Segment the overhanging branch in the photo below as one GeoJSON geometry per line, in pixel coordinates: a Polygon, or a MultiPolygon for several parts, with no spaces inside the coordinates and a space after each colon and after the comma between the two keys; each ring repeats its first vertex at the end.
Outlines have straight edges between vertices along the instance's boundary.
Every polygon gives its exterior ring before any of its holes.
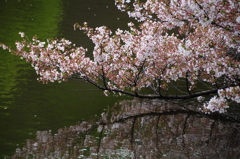
{"type": "MultiPolygon", "coordinates": [[[[229,87],[229,85],[227,86],[225,86],[214,89],[203,91],[197,92],[193,94],[183,95],[157,95],[151,94],[147,95],[141,94],[136,94],[136,92],[130,92],[117,89],[113,89],[102,86],[94,81],[87,77],[84,77],[83,79],[88,82],[100,89],[104,91],[105,90],[112,92],[120,93],[131,96],[140,98],[153,99],[158,99],[175,100],[184,100],[194,98],[199,96],[203,96],[212,94],[216,94],[217,93],[219,89],[224,89],[228,87],[229,87]]],[[[231,86],[238,86],[233,84],[232,84],[231,86]]]]}

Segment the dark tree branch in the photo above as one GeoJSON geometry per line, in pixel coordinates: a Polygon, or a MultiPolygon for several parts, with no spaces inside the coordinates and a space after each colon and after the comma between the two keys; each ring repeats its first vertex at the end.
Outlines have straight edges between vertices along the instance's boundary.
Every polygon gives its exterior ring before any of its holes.
{"type": "Polygon", "coordinates": [[[107,85],[106,81],[105,72],[103,66],[102,67],[101,71],[102,69],[102,80],[105,88],[107,89],[107,85]]]}
{"type": "MultiPolygon", "coordinates": [[[[136,92],[132,92],[124,91],[119,89],[115,89],[107,88],[95,82],[89,78],[88,77],[84,77],[80,79],[82,79],[90,83],[100,89],[104,91],[105,90],[112,92],[120,93],[131,96],[140,98],[153,99],[158,99],[175,100],[184,100],[194,98],[199,96],[203,96],[212,94],[216,94],[217,93],[219,89],[223,89],[228,88],[229,85],[221,87],[214,89],[208,90],[197,92],[193,94],[185,95],[166,95],[168,94],[162,95],[156,95],[152,94],[148,95],[140,94],[136,94],[136,92]]],[[[229,86],[239,86],[238,85],[240,84],[235,85],[235,84],[229,86]]]]}

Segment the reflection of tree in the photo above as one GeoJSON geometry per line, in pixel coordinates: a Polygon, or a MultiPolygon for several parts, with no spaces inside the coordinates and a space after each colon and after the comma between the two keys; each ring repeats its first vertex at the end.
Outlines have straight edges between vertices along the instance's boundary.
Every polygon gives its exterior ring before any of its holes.
{"type": "Polygon", "coordinates": [[[90,158],[154,158],[235,158],[240,157],[240,124],[236,121],[227,120],[214,116],[204,115],[195,111],[190,111],[173,103],[156,100],[143,100],[135,99],[132,101],[124,101],[116,105],[106,113],[102,113],[101,119],[96,122],[83,122],[78,125],[73,126],[59,130],[58,134],[52,136],[50,132],[42,131],[38,131],[36,141],[28,140],[25,148],[19,149],[13,158],[29,156],[36,158],[86,158],[87,155],[90,158]]]}

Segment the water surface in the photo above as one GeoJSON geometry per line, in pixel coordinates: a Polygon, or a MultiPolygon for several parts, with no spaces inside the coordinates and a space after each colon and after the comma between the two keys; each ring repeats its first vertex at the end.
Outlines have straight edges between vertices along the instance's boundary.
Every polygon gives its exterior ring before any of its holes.
{"type": "MultiPolygon", "coordinates": [[[[18,147],[15,156],[30,157],[47,158],[68,156],[83,158],[87,156],[102,158],[118,157],[127,158],[228,158],[236,158],[240,157],[239,153],[240,133],[238,120],[234,120],[201,114],[195,108],[193,112],[175,104],[159,100],[139,100],[139,99],[119,101],[128,97],[121,98],[113,96],[105,97],[101,91],[83,81],[73,80],[63,83],[52,83],[45,85],[36,81],[37,75],[29,64],[4,50],[0,49],[0,158],[12,155],[18,147]],[[93,119],[97,113],[97,118],[93,119]],[[109,112],[103,111],[105,109],[109,112]]],[[[86,20],[90,27],[105,25],[114,31],[118,28],[127,29],[127,22],[131,21],[126,14],[118,11],[114,4],[114,0],[53,0],[49,1],[35,0],[17,0],[13,1],[7,0],[0,0],[0,42],[4,43],[13,47],[15,40],[19,39],[18,31],[24,31],[29,38],[36,34],[42,40],[57,37],[63,37],[85,47],[93,47],[91,41],[79,30],[73,31],[73,23],[83,24],[86,20]]],[[[88,56],[91,56],[91,49],[89,49],[88,56]]]]}
{"type": "MultiPolygon", "coordinates": [[[[102,92],[98,90],[94,87],[82,81],[73,80],[66,83],[53,83],[45,85],[37,81],[37,76],[31,65],[17,57],[12,55],[5,50],[0,49],[0,159],[5,155],[10,155],[29,138],[35,138],[35,135],[38,130],[51,130],[54,134],[60,127],[69,126],[102,112],[102,110],[112,105],[118,98],[103,96],[102,92]]],[[[77,22],[82,25],[87,20],[92,27],[106,25],[113,29],[120,27],[126,28],[127,15],[118,11],[114,4],[114,0],[53,0],[49,1],[35,0],[0,0],[0,42],[9,45],[13,47],[15,41],[20,39],[18,33],[20,31],[25,32],[30,39],[33,35],[37,35],[39,39],[44,40],[48,38],[63,37],[72,41],[78,45],[82,45],[85,47],[92,47],[91,41],[87,39],[82,32],[73,30],[73,24],[77,22]]]]}
{"type": "Polygon", "coordinates": [[[47,131],[38,131],[36,140],[28,140],[23,150],[20,148],[13,158],[29,156],[37,159],[46,158],[50,159],[59,158],[95,158],[102,159],[107,158],[142,159],[197,159],[227,159],[236,159],[240,157],[240,122],[231,119],[224,116],[203,114],[199,112],[192,106],[183,107],[177,103],[162,101],[164,100],[145,100],[135,99],[133,100],[125,100],[119,103],[116,103],[114,107],[102,113],[101,118],[97,120],[85,121],[67,128],[59,129],[58,133],[53,136],[47,131]]]}

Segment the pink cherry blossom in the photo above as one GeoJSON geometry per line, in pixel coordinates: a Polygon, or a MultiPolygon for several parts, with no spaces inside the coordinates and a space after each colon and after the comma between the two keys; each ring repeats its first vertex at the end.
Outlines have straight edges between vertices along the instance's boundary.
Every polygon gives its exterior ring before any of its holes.
{"type": "Polygon", "coordinates": [[[35,37],[29,42],[23,32],[18,33],[23,37],[22,41],[16,43],[16,50],[13,50],[3,44],[0,45],[2,48],[6,49],[30,62],[36,71],[41,76],[37,79],[45,83],[57,81],[65,81],[69,78],[80,78],[87,81],[103,90],[106,95],[111,92],[146,98],[175,99],[183,99],[198,98],[202,102],[207,99],[202,97],[206,95],[214,95],[209,101],[205,101],[204,107],[206,111],[225,113],[229,105],[230,101],[240,103],[239,96],[240,59],[239,55],[240,49],[240,28],[239,24],[240,10],[239,2],[232,0],[173,0],[169,1],[161,0],[147,0],[143,3],[136,0],[116,0],[115,3],[120,10],[127,12],[129,16],[138,20],[140,24],[136,27],[133,22],[128,23],[129,29],[125,30],[117,29],[114,33],[105,26],[94,28],[88,27],[87,21],[82,26],[78,24],[74,24],[74,29],[79,29],[85,32],[94,44],[93,55],[93,60],[85,56],[86,48],[76,46],[66,39],[40,41],[35,37]]]}

